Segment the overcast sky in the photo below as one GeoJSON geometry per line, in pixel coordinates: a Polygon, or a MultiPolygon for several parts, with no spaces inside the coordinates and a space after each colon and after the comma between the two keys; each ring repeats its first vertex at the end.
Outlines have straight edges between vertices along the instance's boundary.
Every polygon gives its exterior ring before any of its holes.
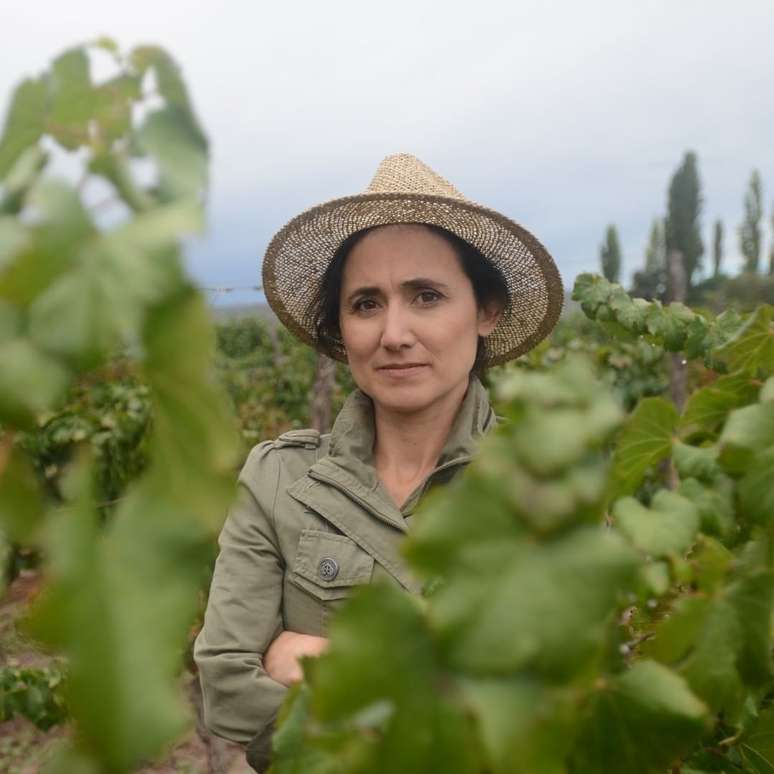
{"type": "MultiPolygon", "coordinates": [[[[136,0],[121,4],[95,0],[2,0],[0,7],[0,109],[4,115],[10,90],[21,77],[39,72],[64,48],[106,33],[127,49],[144,42],[164,45],[180,65],[212,147],[209,231],[189,252],[190,270],[203,286],[238,286],[258,284],[261,257],[273,233],[298,212],[322,201],[364,190],[381,158],[393,152],[412,152],[455,184],[468,197],[503,212],[533,232],[553,254],[568,289],[579,271],[599,269],[599,246],[608,223],[616,223],[622,236],[625,280],[640,266],[652,219],[665,213],[667,182],[688,148],[697,151],[705,201],[703,224],[709,266],[712,222],[721,217],[726,228],[726,261],[730,268],[739,260],[736,230],[742,216],[742,198],[753,167],[762,172],[767,220],[774,208],[774,0],[610,0],[475,1],[303,2],[136,0]]],[[[255,293],[212,295],[216,302],[261,300],[255,293]]]]}

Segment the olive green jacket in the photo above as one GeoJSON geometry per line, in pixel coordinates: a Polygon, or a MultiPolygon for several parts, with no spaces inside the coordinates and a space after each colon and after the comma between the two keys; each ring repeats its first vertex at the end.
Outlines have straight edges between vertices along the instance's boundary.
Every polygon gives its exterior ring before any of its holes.
{"type": "Polygon", "coordinates": [[[238,478],[238,495],[219,536],[220,552],[216,562],[203,626],[193,649],[202,688],[205,725],[216,735],[241,743],[253,742],[247,758],[258,769],[266,764],[273,725],[287,689],[266,674],[261,656],[283,629],[326,637],[329,618],[356,585],[384,579],[412,593],[420,593],[420,583],[411,573],[398,549],[420,497],[432,486],[447,481],[469,462],[478,438],[497,421],[481,381],[473,377],[436,466],[399,509],[382,486],[373,464],[374,421],[372,400],[358,389],[348,397],[329,434],[321,435],[313,430],[297,430],[254,446],[238,478]]]}

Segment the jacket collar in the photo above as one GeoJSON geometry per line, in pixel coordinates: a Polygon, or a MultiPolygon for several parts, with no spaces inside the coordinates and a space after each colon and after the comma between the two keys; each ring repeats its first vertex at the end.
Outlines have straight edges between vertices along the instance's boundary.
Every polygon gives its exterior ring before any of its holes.
{"type": "Polygon", "coordinates": [[[400,550],[400,542],[395,540],[396,530],[405,533],[408,529],[404,516],[408,516],[436,474],[453,475],[457,468],[469,462],[479,437],[496,424],[496,417],[490,407],[486,390],[477,378],[473,378],[451,427],[436,467],[410,497],[401,510],[397,507],[381,484],[374,468],[373,448],[374,434],[373,405],[370,398],[359,390],[355,390],[347,399],[336,420],[329,438],[328,453],[312,465],[304,476],[297,480],[287,490],[293,498],[319,514],[371,555],[406,589],[419,594],[421,582],[408,567],[400,550]],[[363,509],[375,518],[364,518],[363,509]]]}
{"type": "MultiPolygon", "coordinates": [[[[381,512],[388,513],[402,521],[397,508],[382,486],[375,469],[373,449],[375,430],[372,398],[356,388],[347,398],[332,427],[327,456],[313,465],[309,472],[313,477],[352,488],[355,495],[381,512]]],[[[495,415],[490,406],[487,391],[477,377],[471,377],[468,388],[451,427],[435,468],[427,478],[431,478],[440,470],[470,462],[478,440],[495,422],[495,415]]],[[[413,496],[408,502],[413,503],[413,496]]]]}

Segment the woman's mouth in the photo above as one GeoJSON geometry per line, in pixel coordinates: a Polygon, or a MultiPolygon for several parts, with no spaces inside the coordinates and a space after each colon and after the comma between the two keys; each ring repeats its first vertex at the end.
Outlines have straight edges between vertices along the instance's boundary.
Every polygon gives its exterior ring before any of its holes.
{"type": "Polygon", "coordinates": [[[377,369],[381,372],[393,378],[407,378],[422,372],[429,366],[427,364],[415,363],[410,363],[408,364],[396,364],[384,366],[377,369]]]}

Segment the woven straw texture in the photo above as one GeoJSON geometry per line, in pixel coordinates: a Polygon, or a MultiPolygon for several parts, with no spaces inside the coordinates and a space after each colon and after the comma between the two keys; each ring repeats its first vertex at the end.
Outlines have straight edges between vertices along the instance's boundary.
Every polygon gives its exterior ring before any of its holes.
{"type": "MultiPolygon", "coordinates": [[[[533,235],[517,223],[494,211],[466,199],[454,186],[411,154],[396,154],[384,158],[365,193],[331,200],[306,210],[287,223],[273,238],[267,249],[263,264],[263,285],[269,304],[286,327],[306,343],[317,348],[312,303],[329,262],[344,239],[360,229],[393,223],[430,223],[446,228],[479,249],[484,256],[499,268],[506,280],[509,292],[509,303],[496,327],[487,338],[487,366],[499,364],[525,353],[542,340],[556,324],[561,311],[564,293],[559,272],[550,254],[533,235]]],[[[334,355],[346,363],[343,347],[334,355]]]]}

